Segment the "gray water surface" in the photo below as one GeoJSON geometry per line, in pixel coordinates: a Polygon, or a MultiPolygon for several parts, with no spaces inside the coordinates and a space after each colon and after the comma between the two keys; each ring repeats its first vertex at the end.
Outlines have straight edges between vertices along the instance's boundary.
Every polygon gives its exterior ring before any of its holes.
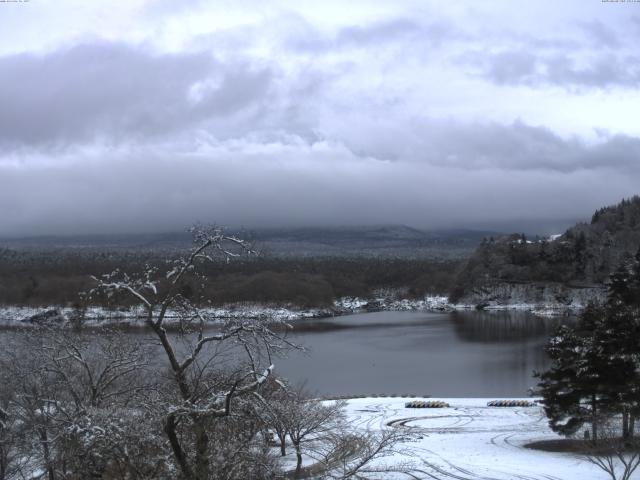
{"type": "MultiPolygon", "coordinates": [[[[527,397],[530,387],[535,387],[536,380],[531,373],[547,369],[548,361],[542,347],[558,325],[571,319],[545,319],[523,312],[486,312],[470,311],[447,313],[404,312],[382,312],[358,314],[321,319],[295,321],[293,332],[288,334],[289,340],[304,347],[305,351],[291,351],[286,358],[274,358],[276,373],[295,383],[305,382],[308,390],[324,395],[410,394],[440,397],[527,397]]],[[[225,361],[231,366],[237,366],[237,357],[225,355],[211,343],[209,353],[217,353],[216,365],[222,368],[225,361]]],[[[127,333],[157,345],[157,339],[146,329],[138,329],[127,333]]],[[[10,331],[0,332],[0,346],[12,341],[10,331]]],[[[162,362],[167,360],[158,348],[159,372],[163,371],[162,362]]],[[[97,330],[88,335],[99,335],[97,330]]]]}
{"type": "Polygon", "coordinates": [[[295,323],[291,340],[305,346],[307,353],[292,352],[287,359],[277,361],[276,368],[279,374],[293,381],[307,381],[307,387],[321,394],[346,395],[376,393],[429,395],[444,397],[503,397],[526,396],[537,381],[531,373],[547,368],[548,362],[543,347],[548,337],[558,325],[568,319],[545,319],[523,312],[481,312],[471,311],[450,313],[384,312],[361,314],[295,323]]]}

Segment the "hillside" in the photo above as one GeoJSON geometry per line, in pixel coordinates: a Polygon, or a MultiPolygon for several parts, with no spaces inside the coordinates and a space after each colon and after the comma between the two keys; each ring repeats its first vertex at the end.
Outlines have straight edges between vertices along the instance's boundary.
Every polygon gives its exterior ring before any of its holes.
{"type": "Polygon", "coordinates": [[[640,245],[640,197],[636,196],[616,205],[603,208],[595,212],[590,223],[580,223],[568,229],[563,235],[546,238],[527,238],[523,235],[517,234],[495,238],[485,238],[460,273],[450,296],[453,302],[480,304],[489,303],[534,303],[539,302],[582,303],[590,297],[599,295],[608,276],[627,258],[637,252],[640,245]]]}

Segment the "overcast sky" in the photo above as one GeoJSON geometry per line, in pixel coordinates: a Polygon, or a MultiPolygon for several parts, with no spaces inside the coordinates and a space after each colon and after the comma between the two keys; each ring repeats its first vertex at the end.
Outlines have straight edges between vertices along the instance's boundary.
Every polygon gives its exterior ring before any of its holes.
{"type": "Polygon", "coordinates": [[[389,223],[435,228],[491,225],[502,221],[585,218],[596,208],[640,192],[640,3],[605,0],[387,1],[217,1],[129,0],[125,2],[73,0],[31,0],[27,2],[0,2],[0,235],[160,231],[180,229],[196,221],[251,226],[376,224],[389,223]]]}

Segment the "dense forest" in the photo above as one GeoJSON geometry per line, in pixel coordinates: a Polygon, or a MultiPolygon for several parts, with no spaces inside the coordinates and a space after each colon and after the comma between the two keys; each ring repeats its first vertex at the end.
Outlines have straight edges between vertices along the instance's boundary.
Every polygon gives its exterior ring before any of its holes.
{"type": "Polygon", "coordinates": [[[570,286],[585,286],[604,283],[612,272],[623,262],[634,255],[640,246],[640,197],[635,196],[616,205],[599,209],[593,215],[590,223],[579,223],[557,238],[528,238],[523,234],[515,234],[498,238],[485,238],[462,270],[451,293],[451,299],[456,301],[472,288],[500,283],[556,282],[570,286]]]}
{"type": "MultiPolygon", "coordinates": [[[[255,302],[273,304],[286,304],[304,307],[327,306],[336,298],[346,296],[371,296],[381,289],[397,290],[403,297],[415,298],[430,294],[447,292],[452,286],[457,272],[462,264],[462,260],[355,257],[351,258],[329,257],[276,257],[266,255],[236,259],[229,263],[219,261],[206,266],[207,291],[202,293],[216,305],[234,302],[255,302]]],[[[80,301],[78,293],[92,288],[95,283],[91,277],[111,272],[117,269],[131,273],[140,271],[147,265],[164,266],[172,258],[152,251],[91,251],[70,249],[27,251],[0,248],[0,304],[37,306],[52,305],[72,306],[80,301]]],[[[183,294],[187,296],[198,287],[194,285],[185,285],[183,294]]],[[[126,299],[114,299],[126,303],[126,299]]]]}

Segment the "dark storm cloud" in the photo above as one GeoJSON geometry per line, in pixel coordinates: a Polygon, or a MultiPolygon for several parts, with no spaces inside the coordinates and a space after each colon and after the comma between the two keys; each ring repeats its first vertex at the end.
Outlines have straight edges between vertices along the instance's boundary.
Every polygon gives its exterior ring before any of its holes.
{"type": "Polygon", "coordinates": [[[329,165],[320,158],[299,152],[295,159],[286,157],[276,165],[264,158],[249,157],[229,162],[180,157],[172,159],[123,157],[108,163],[64,169],[49,167],[33,170],[1,169],[0,203],[14,207],[3,214],[2,235],[20,234],[152,231],[179,229],[195,221],[214,222],[249,226],[405,223],[432,228],[476,224],[480,221],[518,219],[580,217],[598,206],[616,201],[620,196],[632,194],[636,186],[631,180],[615,173],[584,171],[565,174],[545,171],[523,172],[494,169],[474,170],[400,163],[371,162],[345,157],[329,165]],[[615,193],[601,187],[604,181],[615,182],[618,187],[615,193]]]}
{"type": "Polygon", "coordinates": [[[115,139],[140,137],[164,134],[191,128],[203,120],[235,113],[261,100],[270,87],[271,74],[268,70],[237,62],[223,64],[207,53],[154,54],[145,49],[121,44],[99,42],[39,55],[25,54],[0,57],[0,146],[12,147],[85,142],[98,138],[115,139]]]}
{"type": "Polygon", "coordinates": [[[578,158],[578,160],[583,160],[586,168],[597,166],[614,169],[623,172],[628,172],[634,174],[634,178],[640,171],[640,138],[623,135],[616,135],[609,140],[584,151],[584,155],[578,158]]]}

